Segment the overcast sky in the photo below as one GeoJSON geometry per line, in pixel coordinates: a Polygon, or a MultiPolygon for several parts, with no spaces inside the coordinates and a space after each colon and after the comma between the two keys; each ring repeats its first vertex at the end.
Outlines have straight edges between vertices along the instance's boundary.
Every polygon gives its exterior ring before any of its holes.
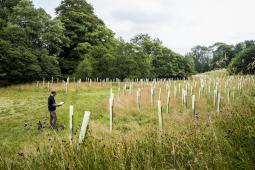
{"type": "MultiPolygon", "coordinates": [[[[255,0],[87,0],[87,2],[91,3],[95,10],[95,14],[102,19],[109,28],[115,32],[117,37],[121,36],[126,40],[128,40],[135,35],[141,33],[147,33],[154,38],[158,38],[162,41],[164,45],[179,53],[184,54],[190,50],[194,45],[211,45],[216,42],[225,42],[230,44],[234,44],[241,41],[255,39],[255,0]]],[[[54,10],[59,4],[61,0],[33,0],[36,7],[43,7],[50,15],[55,16],[55,12],[54,10]]]]}

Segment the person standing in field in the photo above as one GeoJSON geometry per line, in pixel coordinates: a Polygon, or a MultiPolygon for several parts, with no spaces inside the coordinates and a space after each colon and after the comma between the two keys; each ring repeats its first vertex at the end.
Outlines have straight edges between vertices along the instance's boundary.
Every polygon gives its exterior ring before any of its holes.
{"type": "Polygon", "coordinates": [[[49,97],[48,98],[48,109],[50,113],[50,126],[51,128],[55,128],[56,127],[57,117],[56,111],[56,107],[62,106],[63,104],[64,103],[56,104],[55,100],[54,96],[55,97],[57,93],[56,94],[56,90],[51,90],[51,93],[49,97]]]}

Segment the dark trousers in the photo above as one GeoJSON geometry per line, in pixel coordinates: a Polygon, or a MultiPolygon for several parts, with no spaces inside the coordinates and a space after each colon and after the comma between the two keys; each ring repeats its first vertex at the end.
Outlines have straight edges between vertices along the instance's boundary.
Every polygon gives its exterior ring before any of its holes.
{"type": "Polygon", "coordinates": [[[57,127],[56,126],[57,119],[57,115],[55,111],[50,111],[50,126],[53,128],[57,127]]]}

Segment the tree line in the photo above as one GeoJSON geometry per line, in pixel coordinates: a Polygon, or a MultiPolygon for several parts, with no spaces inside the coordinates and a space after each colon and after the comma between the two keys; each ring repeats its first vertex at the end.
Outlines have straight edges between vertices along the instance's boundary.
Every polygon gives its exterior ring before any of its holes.
{"type": "Polygon", "coordinates": [[[0,85],[6,85],[31,82],[44,79],[49,80],[53,77],[62,79],[71,76],[83,79],[88,78],[111,79],[118,78],[122,80],[126,79],[143,78],[186,78],[197,72],[203,72],[215,69],[226,68],[232,73],[254,73],[254,41],[247,41],[233,46],[222,43],[217,43],[210,47],[196,46],[187,55],[183,56],[162,45],[162,43],[159,39],[150,37],[148,34],[139,34],[135,36],[129,41],[124,41],[121,37],[116,39],[113,31],[106,27],[103,21],[94,14],[93,6],[84,0],[62,0],[60,4],[56,9],[56,16],[54,19],[41,8],[35,8],[31,0],[2,0],[0,4],[0,85]]]}
{"type": "Polygon", "coordinates": [[[235,45],[231,45],[224,43],[219,42],[212,45],[208,47],[199,45],[192,48],[190,53],[187,54],[187,56],[192,57],[195,66],[195,70],[199,73],[201,73],[213,70],[220,69],[227,69],[230,74],[255,74],[255,41],[251,40],[246,40],[246,41],[238,43],[235,45]]]}
{"type": "Polygon", "coordinates": [[[140,34],[134,37],[128,42],[125,41],[121,38],[115,38],[113,32],[105,26],[104,22],[94,14],[94,10],[92,6],[84,0],[63,0],[60,5],[56,8],[56,17],[52,18],[41,8],[35,8],[33,4],[30,0],[3,0],[1,4],[0,15],[0,75],[1,85],[30,82],[44,79],[48,80],[52,77],[64,78],[68,76],[74,76],[81,79],[90,78],[97,78],[101,79],[110,78],[118,78],[122,80],[128,78],[185,78],[190,76],[194,70],[190,59],[174,52],[170,49],[163,46],[161,40],[152,38],[147,34],[140,34]]]}

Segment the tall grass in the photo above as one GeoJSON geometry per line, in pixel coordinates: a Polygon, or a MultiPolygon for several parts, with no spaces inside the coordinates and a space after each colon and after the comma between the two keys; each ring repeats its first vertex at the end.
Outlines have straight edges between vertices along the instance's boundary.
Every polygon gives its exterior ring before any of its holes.
{"type": "MultiPolygon", "coordinates": [[[[100,107],[105,108],[102,110],[97,110],[100,114],[94,113],[91,120],[86,138],[84,143],[78,151],[77,146],[77,141],[78,131],[76,130],[73,144],[71,145],[68,140],[67,133],[55,131],[45,131],[41,132],[40,140],[35,140],[31,143],[24,143],[21,155],[4,152],[0,152],[0,169],[112,169],[202,169],[255,169],[255,102],[255,87],[253,82],[245,85],[244,89],[240,95],[236,90],[235,98],[231,98],[231,104],[227,105],[226,94],[222,99],[222,107],[220,113],[216,113],[212,105],[212,94],[205,93],[197,103],[198,117],[194,118],[190,108],[190,100],[187,109],[180,104],[180,96],[175,99],[171,93],[170,114],[165,114],[165,106],[163,107],[164,117],[164,130],[159,132],[157,123],[156,104],[151,106],[149,100],[149,87],[145,87],[142,92],[141,110],[137,109],[135,101],[135,93],[128,95],[121,94],[120,99],[115,98],[114,117],[114,130],[110,134],[107,116],[107,99],[100,98],[101,102],[100,107]]],[[[162,86],[162,97],[163,105],[165,102],[165,91],[162,86]]],[[[82,104],[81,98],[77,97],[75,102],[82,104]]],[[[76,122],[76,129],[79,129],[81,120],[76,122]]],[[[195,90],[195,94],[198,94],[198,86],[195,90]]],[[[91,104],[93,106],[98,108],[98,104],[91,104]]],[[[224,88],[220,90],[224,94],[224,88]]],[[[183,83],[183,80],[176,83],[183,83]]],[[[79,111],[84,108],[78,108],[79,111]]],[[[81,115],[78,119],[82,119],[81,115]]],[[[73,97],[70,97],[71,102],[73,97]]],[[[171,91],[173,91],[173,84],[171,91]]]]}

